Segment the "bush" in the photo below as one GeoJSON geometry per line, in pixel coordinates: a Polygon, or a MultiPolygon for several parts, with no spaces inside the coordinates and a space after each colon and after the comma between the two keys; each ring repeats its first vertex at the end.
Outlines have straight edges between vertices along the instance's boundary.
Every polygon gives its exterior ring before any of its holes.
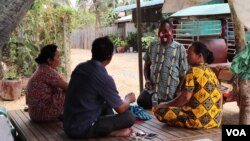
{"type": "Polygon", "coordinates": [[[128,35],[127,39],[128,45],[129,47],[133,47],[134,52],[135,51],[138,51],[137,37],[138,37],[136,32],[129,32],[128,35]]]}
{"type": "Polygon", "coordinates": [[[39,47],[32,41],[28,39],[20,38],[13,38],[4,46],[2,59],[5,64],[6,62],[7,67],[7,71],[5,73],[5,79],[13,79],[16,77],[30,77],[32,74],[36,69],[37,65],[35,61],[35,58],[39,52],[39,47]],[[16,71],[11,71],[14,67],[16,71]]]}
{"type": "Polygon", "coordinates": [[[4,72],[3,79],[6,80],[15,80],[20,79],[20,76],[18,75],[16,66],[10,66],[12,67],[8,67],[4,72]]]}
{"type": "Polygon", "coordinates": [[[128,43],[128,41],[127,40],[120,37],[114,34],[109,34],[109,36],[108,34],[109,38],[113,43],[115,48],[118,47],[127,47],[128,43]]]}
{"type": "Polygon", "coordinates": [[[151,44],[152,42],[156,40],[156,37],[152,36],[145,36],[147,37],[142,37],[142,45],[143,49],[147,49],[151,44]]]}

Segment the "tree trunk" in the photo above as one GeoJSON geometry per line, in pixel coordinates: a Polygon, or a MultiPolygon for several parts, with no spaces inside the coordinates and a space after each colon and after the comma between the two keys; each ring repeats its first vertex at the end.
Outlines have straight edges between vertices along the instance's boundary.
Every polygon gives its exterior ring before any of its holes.
{"type": "Polygon", "coordinates": [[[250,80],[248,79],[239,79],[238,82],[239,87],[238,98],[239,114],[239,124],[242,125],[249,125],[250,123],[250,93],[249,95],[250,87],[250,80]]]}
{"type": "Polygon", "coordinates": [[[0,3],[0,47],[1,49],[8,39],[11,33],[16,27],[18,23],[24,16],[35,0],[1,0],[0,3]]]}
{"type": "Polygon", "coordinates": [[[245,48],[246,43],[245,38],[245,33],[244,26],[240,21],[237,16],[233,5],[233,0],[228,0],[228,3],[230,8],[232,21],[234,30],[235,40],[235,46],[237,53],[241,51],[245,48]]]}
{"type": "Polygon", "coordinates": [[[97,0],[93,0],[94,6],[96,17],[95,27],[99,27],[100,25],[100,13],[98,4],[97,0]]]}
{"type": "MultiPolygon", "coordinates": [[[[238,105],[240,110],[239,117],[239,124],[244,125],[250,124],[250,97],[249,92],[250,84],[250,80],[246,79],[239,79],[238,83],[239,87],[238,96],[238,105]]],[[[245,36],[245,32],[243,24],[241,23],[236,14],[233,3],[233,0],[228,0],[228,3],[230,7],[231,15],[233,24],[235,39],[235,45],[237,53],[238,53],[244,49],[246,45],[245,36]]]]}
{"type": "Polygon", "coordinates": [[[2,67],[1,62],[2,54],[1,52],[2,48],[4,45],[8,40],[12,31],[15,29],[18,23],[24,16],[35,0],[1,0],[0,3],[0,78],[2,75],[2,67]]]}

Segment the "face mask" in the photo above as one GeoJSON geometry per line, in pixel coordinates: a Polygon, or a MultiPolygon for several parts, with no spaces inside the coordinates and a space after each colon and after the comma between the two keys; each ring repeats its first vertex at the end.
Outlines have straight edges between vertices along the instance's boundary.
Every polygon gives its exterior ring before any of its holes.
{"type": "Polygon", "coordinates": [[[167,42],[169,37],[171,37],[171,32],[170,31],[168,32],[160,32],[159,36],[161,43],[166,43],[167,42]]]}

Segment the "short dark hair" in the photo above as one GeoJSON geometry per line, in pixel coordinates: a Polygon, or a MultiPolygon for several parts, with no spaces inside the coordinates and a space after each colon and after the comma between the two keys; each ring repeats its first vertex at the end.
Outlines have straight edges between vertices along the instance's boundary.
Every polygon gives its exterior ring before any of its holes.
{"type": "Polygon", "coordinates": [[[106,37],[102,37],[95,39],[92,45],[92,51],[91,49],[92,55],[92,59],[100,61],[103,61],[107,59],[113,55],[114,47],[113,43],[111,41],[108,37],[109,36],[104,36],[106,37]]]}
{"type": "Polygon", "coordinates": [[[210,51],[205,44],[204,44],[200,42],[196,41],[194,42],[193,42],[191,46],[195,47],[194,48],[194,52],[197,54],[200,54],[200,52],[203,56],[205,62],[209,64],[213,62],[214,60],[213,52],[210,51]]]}
{"type": "Polygon", "coordinates": [[[39,55],[38,56],[35,60],[38,64],[43,64],[48,62],[46,61],[50,58],[53,59],[57,50],[58,46],[57,48],[57,45],[53,44],[49,44],[45,46],[41,49],[41,50],[39,55]]]}
{"type": "Polygon", "coordinates": [[[160,27],[166,23],[169,24],[169,27],[172,28],[174,27],[172,21],[169,19],[164,19],[162,20],[161,20],[159,25],[160,27]]]}

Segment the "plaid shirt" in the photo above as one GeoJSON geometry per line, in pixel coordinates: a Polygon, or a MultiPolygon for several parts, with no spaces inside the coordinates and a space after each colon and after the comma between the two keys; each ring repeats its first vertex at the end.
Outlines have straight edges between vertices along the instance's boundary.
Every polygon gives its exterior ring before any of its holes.
{"type": "Polygon", "coordinates": [[[151,62],[150,71],[150,78],[153,83],[154,83],[154,89],[159,95],[159,99],[165,101],[171,100],[175,97],[175,93],[180,81],[180,77],[184,76],[188,68],[186,49],[185,50],[184,46],[177,42],[173,41],[171,45],[169,46],[165,46],[163,45],[158,41],[152,43],[150,47],[148,49],[143,58],[145,61],[149,61],[151,62]]]}

